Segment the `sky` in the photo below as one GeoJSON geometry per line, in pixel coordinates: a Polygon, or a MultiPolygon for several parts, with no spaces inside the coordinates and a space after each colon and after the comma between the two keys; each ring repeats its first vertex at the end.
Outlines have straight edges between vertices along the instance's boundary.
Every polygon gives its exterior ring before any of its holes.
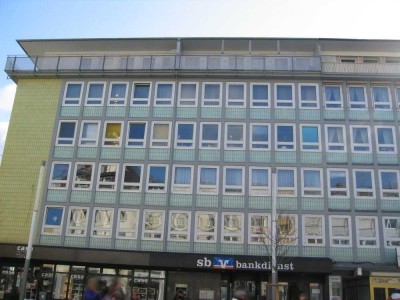
{"type": "MultiPolygon", "coordinates": [[[[396,0],[226,0],[0,0],[0,65],[5,65],[7,55],[24,54],[15,40],[22,39],[67,38],[107,38],[130,37],[290,37],[333,38],[400,39],[400,25],[399,21],[400,1],[396,0]]],[[[0,155],[2,154],[16,87],[6,74],[0,70],[0,155]]]]}

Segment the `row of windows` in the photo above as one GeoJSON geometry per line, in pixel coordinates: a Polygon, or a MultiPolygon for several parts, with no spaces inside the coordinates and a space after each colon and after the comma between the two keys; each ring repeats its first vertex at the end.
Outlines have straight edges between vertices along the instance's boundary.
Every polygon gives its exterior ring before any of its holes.
{"type": "MultiPolygon", "coordinates": [[[[279,83],[253,82],[248,85],[246,82],[227,82],[225,86],[225,107],[247,107],[247,88],[250,88],[250,108],[270,107],[272,100],[272,85],[274,93],[274,104],[276,108],[295,108],[295,99],[299,98],[299,108],[308,109],[316,109],[320,107],[319,85],[315,83],[298,83],[298,94],[296,98],[295,83],[279,83]]],[[[130,82],[111,82],[108,89],[107,106],[126,106],[129,97],[130,106],[149,106],[151,101],[153,106],[173,106],[175,99],[175,82],[156,82],[152,93],[153,82],[134,82],[130,92],[130,82]]],[[[400,86],[393,91],[386,85],[373,85],[369,91],[366,85],[356,85],[348,84],[347,89],[347,104],[350,109],[365,109],[369,108],[368,99],[372,99],[372,108],[377,109],[392,109],[392,99],[396,99],[396,103],[400,104],[400,86]]],[[[202,82],[201,87],[201,107],[221,107],[223,100],[223,82],[202,82]]],[[[198,105],[200,82],[179,82],[178,86],[177,97],[178,106],[187,107],[194,107],[198,105]]],[[[323,88],[324,106],[329,109],[344,109],[344,92],[341,84],[324,84],[323,88]]],[[[107,82],[88,82],[84,99],[85,106],[100,106],[104,104],[107,82]]],[[[76,106],[81,104],[85,85],[83,82],[67,82],[63,99],[63,106],[76,106]]]]}
{"type": "MultiPolygon", "coordinates": [[[[174,149],[196,149],[196,131],[199,130],[198,149],[219,149],[222,137],[221,129],[223,126],[221,122],[200,122],[199,129],[196,122],[175,122],[175,130],[173,130],[173,123],[166,121],[155,121],[151,122],[141,121],[129,122],[105,121],[103,125],[102,140],[102,146],[109,147],[121,147],[124,143],[126,147],[137,148],[145,148],[147,144],[147,130],[151,130],[150,137],[150,148],[171,148],[172,132],[174,132],[174,149]],[[125,142],[123,139],[125,126],[127,127],[125,142]]],[[[248,142],[251,150],[271,150],[271,128],[274,128],[274,137],[275,150],[296,151],[296,136],[300,137],[302,151],[321,151],[321,125],[315,124],[307,124],[277,123],[273,125],[266,123],[248,123],[250,133],[246,132],[246,123],[230,122],[224,122],[224,149],[235,150],[246,150],[247,134],[251,137],[248,142]],[[296,127],[300,127],[298,133],[296,127]]],[[[363,125],[352,125],[348,126],[333,124],[324,124],[326,152],[347,152],[347,140],[346,136],[349,132],[352,153],[372,153],[371,126],[363,125]]],[[[376,152],[381,153],[397,153],[396,131],[394,126],[372,126],[376,139],[376,152]]],[[[91,120],[89,121],[82,121],[78,141],[79,146],[98,147],[101,125],[100,121],[91,120]]],[[[56,141],[57,146],[71,146],[75,144],[78,121],[62,120],[59,124],[56,141]]]]}
{"type": "MultiPolygon", "coordinates": [[[[221,168],[215,165],[197,165],[197,189],[194,190],[194,179],[195,167],[191,165],[172,165],[172,179],[169,181],[169,166],[162,164],[148,164],[146,174],[144,174],[144,164],[122,164],[122,172],[119,172],[120,165],[116,163],[99,163],[97,173],[96,191],[116,191],[119,183],[122,191],[135,192],[141,192],[145,181],[146,191],[151,192],[166,193],[170,184],[170,192],[180,194],[191,194],[195,192],[199,194],[219,194],[220,190],[219,179],[220,168],[223,172],[222,193],[228,195],[245,195],[245,180],[248,172],[248,179],[249,195],[256,196],[268,196],[271,192],[271,169],[267,167],[252,166],[247,169],[242,166],[225,166],[221,168]],[[118,180],[121,175],[123,180],[118,180]]],[[[301,196],[306,197],[324,197],[324,188],[329,197],[350,198],[349,183],[349,169],[335,168],[326,169],[327,185],[324,184],[323,175],[323,169],[317,168],[300,168],[298,173],[296,168],[284,168],[277,168],[277,176],[276,191],[278,196],[289,197],[296,197],[298,180],[301,187],[301,196]]],[[[92,190],[96,164],[92,162],[77,162],[72,172],[71,162],[53,162],[50,176],[49,189],[68,189],[70,175],[73,171],[72,190],[92,190]]],[[[352,169],[354,198],[376,198],[375,177],[375,170],[365,169],[352,169]]],[[[381,199],[400,199],[399,180],[399,170],[377,170],[381,199]]]]}
{"type": "MultiPolygon", "coordinates": [[[[217,243],[219,231],[222,243],[243,243],[245,230],[248,234],[248,244],[271,244],[271,215],[264,213],[247,213],[247,227],[245,220],[246,214],[238,212],[222,212],[219,216],[217,212],[198,211],[193,213],[195,218],[194,223],[193,238],[195,242],[217,243]],[[217,230],[220,222],[220,230],[217,230]]],[[[164,240],[165,226],[168,226],[167,235],[167,241],[191,241],[192,211],[169,211],[168,221],[164,210],[145,209],[142,213],[142,240],[164,240]]],[[[116,211],[112,208],[97,207],[93,209],[90,231],[90,237],[111,238],[114,234],[113,230],[115,213],[117,218],[115,237],[122,239],[138,239],[138,232],[140,211],[136,209],[129,209],[121,208],[116,211]]],[[[325,231],[325,217],[321,215],[302,215],[302,241],[304,246],[325,246],[327,237],[325,231]]],[[[379,246],[379,231],[378,218],[373,216],[355,216],[357,247],[375,248],[379,246]]],[[[351,216],[331,215],[329,219],[329,245],[339,247],[352,247],[352,239],[351,216]]],[[[87,236],[90,207],[75,207],[69,207],[65,236],[87,236]]],[[[294,214],[283,214],[278,217],[277,224],[278,237],[280,244],[294,245],[298,244],[299,229],[298,224],[298,216],[294,214]]],[[[61,235],[65,208],[61,206],[46,206],[42,230],[42,234],[53,235],[61,235]]],[[[400,217],[382,217],[385,247],[391,248],[400,246],[400,217]]]]}

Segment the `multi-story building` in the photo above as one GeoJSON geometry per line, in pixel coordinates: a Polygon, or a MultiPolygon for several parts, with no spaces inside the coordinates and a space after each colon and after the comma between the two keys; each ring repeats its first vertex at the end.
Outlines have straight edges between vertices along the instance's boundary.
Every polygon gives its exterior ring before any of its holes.
{"type": "Polygon", "coordinates": [[[278,231],[283,246],[279,263],[280,299],[294,299],[300,290],[308,293],[311,299],[384,299],[400,285],[397,248],[400,244],[400,187],[399,183],[400,117],[400,41],[312,39],[272,39],[173,38],[155,39],[19,40],[27,57],[8,56],[6,71],[18,86],[0,173],[0,263],[2,273],[0,298],[18,286],[22,264],[21,247],[26,245],[32,207],[41,160],[47,160],[47,170],[26,298],[80,299],[84,277],[96,274],[105,281],[116,275],[120,276],[136,299],[171,299],[179,288],[189,299],[230,299],[234,288],[245,286],[257,300],[263,298],[270,276],[268,232],[271,227],[271,193],[277,191],[278,231]],[[272,170],[276,170],[276,185],[271,186],[272,170]]]}

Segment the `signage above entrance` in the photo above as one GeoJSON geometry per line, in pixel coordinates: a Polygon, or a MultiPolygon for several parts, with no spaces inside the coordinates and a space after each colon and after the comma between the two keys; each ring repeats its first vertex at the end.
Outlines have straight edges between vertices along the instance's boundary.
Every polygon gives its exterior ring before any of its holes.
{"type": "MultiPolygon", "coordinates": [[[[197,261],[196,267],[201,268],[206,268],[228,270],[272,270],[272,265],[271,261],[265,261],[258,259],[254,259],[252,262],[248,259],[235,259],[232,257],[217,257],[215,256],[211,258],[206,256],[202,257],[204,258],[199,258],[197,261]]],[[[293,262],[288,261],[287,263],[277,263],[277,270],[286,271],[295,271],[295,266],[293,262]]]]}

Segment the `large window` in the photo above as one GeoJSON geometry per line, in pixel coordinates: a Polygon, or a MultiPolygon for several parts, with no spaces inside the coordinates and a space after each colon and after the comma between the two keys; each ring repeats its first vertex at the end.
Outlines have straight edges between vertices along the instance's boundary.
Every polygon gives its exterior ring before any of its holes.
{"type": "Polygon", "coordinates": [[[353,169],[353,176],[354,192],[354,196],[357,198],[371,198],[375,197],[375,195],[374,174],[372,170],[360,169],[353,169]]]}
{"type": "Polygon", "coordinates": [[[89,208],[85,207],[70,207],[69,211],[68,218],[66,233],[67,236],[86,236],[87,226],[89,208]]]}
{"type": "Polygon", "coordinates": [[[346,169],[328,169],[327,172],[328,172],[329,196],[334,198],[338,197],[339,198],[344,198],[342,197],[348,198],[349,196],[348,181],[348,170],[346,169]]]}
{"type": "Polygon", "coordinates": [[[141,191],[142,187],[143,169],[143,165],[133,164],[125,164],[124,167],[123,171],[123,175],[122,190],[126,191],[139,192],[141,191]]]}
{"type": "Polygon", "coordinates": [[[356,221],[357,243],[357,247],[362,248],[376,248],[379,246],[378,235],[378,230],[377,217],[365,216],[356,216],[356,221]]]}
{"type": "Polygon", "coordinates": [[[321,169],[307,168],[303,168],[302,171],[302,193],[303,197],[322,197],[323,195],[323,184],[322,171],[321,169]]]}
{"type": "Polygon", "coordinates": [[[196,226],[195,233],[195,241],[198,242],[209,242],[215,243],[217,239],[217,213],[215,212],[198,211],[195,216],[196,220],[195,222],[196,226]]]}
{"type": "Polygon", "coordinates": [[[351,228],[351,220],[350,216],[336,215],[338,216],[329,216],[330,236],[330,246],[339,247],[352,247],[351,228]]]}
{"type": "Polygon", "coordinates": [[[376,86],[372,87],[372,94],[374,106],[375,109],[391,109],[392,105],[390,95],[389,87],[385,86],[376,86]]]}
{"type": "Polygon", "coordinates": [[[53,162],[51,170],[49,185],[50,190],[51,189],[67,189],[68,185],[69,176],[71,163],[67,162],[53,162]]]}
{"type": "Polygon", "coordinates": [[[200,149],[219,149],[220,145],[220,123],[200,123],[200,149]]]}
{"type": "Polygon", "coordinates": [[[371,151],[371,142],[370,127],[368,126],[358,126],[352,125],[354,126],[350,126],[351,142],[351,149],[353,153],[370,153],[371,151]]]}
{"type": "Polygon", "coordinates": [[[323,216],[311,215],[303,215],[303,246],[325,246],[325,224],[323,216]]]}
{"type": "Polygon", "coordinates": [[[63,146],[73,146],[75,142],[75,134],[77,121],[60,121],[58,129],[56,144],[56,145],[63,146]]]}
{"type": "Polygon", "coordinates": [[[152,125],[151,146],[151,147],[164,148],[169,148],[170,146],[171,134],[171,123],[165,122],[153,122],[152,125]]]}
{"type": "Polygon", "coordinates": [[[328,109],[342,109],[343,107],[343,100],[342,95],[341,86],[331,85],[328,85],[324,86],[325,106],[328,109]]]}
{"type": "Polygon", "coordinates": [[[400,218],[398,217],[384,217],[383,220],[383,224],[384,244],[385,248],[395,248],[400,247],[400,218]]]}
{"type": "Polygon", "coordinates": [[[203,89],[202,93],[203,97],[202,102],[202,106],[207,107],[207,106],[216,107],[221,107],[222,97],[222,83],[213,83],[209,82],[211,83],[203,83],[203,89]]]}
{"type": "Polygon", "coordinates": [[[258,124],[253,123],[252,125],[251,123],[251,138],[250,143],[252,151],[253,150],[259,150],[261,151],[270,149],[270,125],[262,123],[256,123],[258,124]]]}
{"type": "Polygon", "coordinates": [[[251,83],[250,95],[251,101],[251,107],[254,108],[264,107],[265,108],[270,107],[270,86],[269,84],[261,83],[251,83]]]}
{"type": "Polygon", "coordinates": [[[287,215],[283,214],[278,216],[277,225],[277,234],[279,238],[279,241],[280,245],[292,245],[297,244],[297,238],[298,234],[297,227],[297,216],[295,215],[290,215],[292,214],[287,215]]]}
{"type": "Polygon", "coordinates": [[[219,168],[216,166],[199,166],[198,169],[198,176],[197,193],[200,194],[218,194],[218,187],[219,171],[218,173],[219,168]]]}
{"type": "Polygon", "coordinates": [[[94,167],[94,163],[88,163],[78,162],[80,163],[76,163],[75,168],[73,184],[73,189],[76,189],[89,190],[92,188],[93,178],[94,167]]]}
{"type": "Polygon", "coordinates": [[[170,211],[169,216],[169,225],[168,240],[171,241],[189,241],[190,239],[190,230],[191,216],[190,212],[186,211],[170,211]]]}
{"type": "Polygon", "coordinates": [[[163,240],[164,226],[165,212],[160,210],[144,210],[143,215],[143,224],[142,239],[145,240],[163,240]]]}
{"type": "Polygon", "coordinates": [[[242,213],[230,212],[226,212],[222,213],[223,224],[222,229],[222,242],[225,243],[243,243],[243,215],[242,213]]]}
{"type": "Polygon", "coordinates": [[[276,131],[275,140],[275,149],[278,150],[288,151],[292,151],[296,150],[295,129],[295,125],[289,124],[276,124],[275,127],[276,131]]]}
{"type": "Polygon", "coordinates": [[[399,199],[400,195],[399,184],[399,171],[397,170],[379,170],[380,193],[381,198],[384,199],[399,199]]]}
{"type": "Polygon", "coordinates": [[[128,86],[128,82],[112,82],[110,85],[109,94],[108,105],[111,106],[121,106],[126,104],[128,86]]]}
{"type": "Polygon", "coordinates": [[[139,211],[134,209],[132,209],[120,208],[118,212],[117,232],[116,237],[120,239],[136,239],[137,237],[137,232],[139,215],[139,211]]]}
{"type": "Polygon", "coordinates": [[[63,101],[63,105],[74,106],[79,106],[82,97],[83,83],[81,82],[67,82],[66,84],[63,101]]]}
{"type": "Polygon", "coordinates": [[[367,100],[365,88],[364,86],[349,86],[348,89],[349,104],[351,109],[367,109],[367,100]]]}
{"type": "Polygon", "coordinates": [[[92,228],[91,235],[92,237],[111,238],[112,233],[113,221],[114,210],[111,208],[95,208],[93,212],[92,223],[92,228]]]}
{"type": "Polygon", "coordinates": [[[301,150],[306,151],[321,151],[321,146],[320,129],[319,125],[305,124],[301,124],[301,133],[300,131],[301,137],[301,150]]]}
{"type": "Polygon", "coordinates": [[[288,84],[279,83],[275,84],[275,107],[280,108],[294,108],[294,91],[293,93],[294,88],[294,84],[288,84]]]}
{"type": "Polygon", "coordinates": [[[224,167],[224,194],[233,194],[233,195],[237,194],[241,195],[244,194],[244,167],[224,167]]]}
{"type": "Polygon", "coordinates": [[[102,106],[103,104],[105,92],[105,82],[89,82],[88,85],[86,96],[85,105],[88,106],[102,106]]]}
{"type": "Polygon", "coordinates": [[[266,245],[267,244],[271,244],[270,225],[270,216],[266,214],[256,213],[251,213],[253,214],[249,214],[249,243],[262,244],[266,245]]]}
{"type": "Polygon", "coordinates": [[[42,234],[49,235],[61,235],[62,229],[63,220],[64,212],[64,207],[60,206],[49,206],[49,205],[45,207],[45,211],[42,230],[42,234]]]}
{"type": "Polygon", "coordinates": [[[257,196],[265,196],[270,195],[270,175],[269,177],[270,169],[268,168],[252,167],[251,166],[249,170],[250,174],[250,192],[249,190],[250,195],[257,196]]]}
{"type": "Polygon", "coordinates": [[[227,83],[226,86],[226,91],[227,95],[226,104],[227,107],[243,107],[245,106],[246,94],[246,84],[244,83],[227,83]]]}
{"type": "Polygon", "coordinates": [[[396,140],[395,132],[394,127],[390,126],[376,126],[375,128],[376,132],[377,150],[378,153],[397,153],[396,140]]]}
{"type": "Polygon", "coordinates": [[[128,125],[128,129],[126,145],[127,147],[138,148],[142,148],[146,146],[147,124],[146,122],[129,122],[128,125]]]}
{"type": "Polygon", "coordinates": [[[245,149],[245,124],[237,123],[225,123],[225,149],[234,150],[241,150],[245,149]]]}
{"type": "Polygon", "coordinates": [[[103,141],[103,146],[114,147],[120,147],[121,145],[122,136],[123,128],[123,123],[121,122],[105,122],[104,126],[103,141]]]}
{"type": "Polygon", "coordinates": [[[326,125],[325,127],[326,141],[326,151],[335,152],[346,152],[347,150],[346,143],[346,139],[345,126],[343,125],[326,125]]]}
{"type": "Polygon", "coordinates": [[[158,82],[156,85],[156,93],[154,106],[172,106],[174,101],[174,95],[175,83],[169,82],[158,82]]]}
{"type": "Polygon", "coordinates": [[[147,82],[141,83],[143,82],[134,82],[133,85],[132,94],[131,105],[134,106],[148,106],[149,104],[151,92],[151,83],[147,82]]]}
{"type": "Polygon", "coordinates": [[[177,165],[175,165],[173,169],[173,175],[172,193],[183,194],[191,194],[192,192],[193,180],[193,166],[177,165]]]}
{"type": "Polygon", "coordinates": [[[307,109],[318,109],[319,107],[319,91],[318,86],[319,85],[315,84],[303,83],[305,84],[299,84],[300,106],[300,108],[307,109]]]}
{"type": "Polygon", "coordinates": [[[99,166],[97,188],[99,190],[111,191],[115,191],[117,187],[118,179],[118,164],[112,163],[100,163],[99,166]]]}
{"type": "Polygon", "coordinates": [[[156,192],[160,192],[165,193],[167,189],[168,166],[164,165],[149,165],[148,167],[147,180],[147,191],[156,192]]]}
{"type": "Polygon", "coordinates": [[[278,168],[277,171],[277,195],[281,197],[294,197],[297,195],[297,191],[296,182],[297,182],[296,169],[294,168],[278,168]]]}
{"type": "Polygon", "coordinates": [[[177,122],[175,128],[175,147],[178,149],[182,148],[187,149],[193,149],[195,146],[195,140],[196,128],[195,123],[187,123],[177,122]]]}
{"type": "Polygon", "coordinates": [[[88,147],[97,147],[98,143],[99,132],[100,126],[100,121],[82,121],[81,126],[81,131],[80,135],[79,146],[88,147]]]}
{"type": "Polygon", "coordinates": [[[198,96],[198,83],[192,82],[181,82],[179,85],[178,106],[187,107],[193,107],[197,106],[198,96]]]}

